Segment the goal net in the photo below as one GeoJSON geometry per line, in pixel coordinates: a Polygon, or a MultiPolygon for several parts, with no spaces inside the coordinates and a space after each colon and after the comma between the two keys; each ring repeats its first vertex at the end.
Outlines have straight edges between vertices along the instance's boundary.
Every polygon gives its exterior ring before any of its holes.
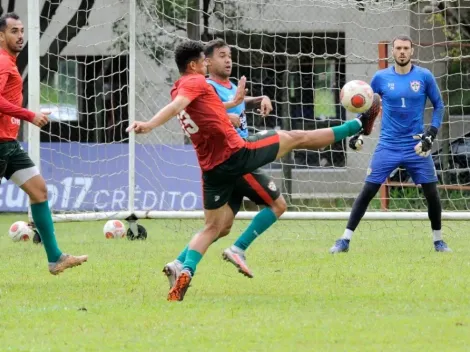
{"type": "MultiPolygon", "coordinates": [[[[264,119],[255,111],[247,112],[250,132],[268,129],[314,129],[337,126],[354,117],[339,105],[339,90],[348,80],[359,79],[369,82],[376,70],[390,62],[389,41],[398,34],[409,35],[416,44],[414,60],[434,73],[441,88],[446,106],[445,120],[434,149],[433,159],[438,173],[443,207],[446,218],[466,218],[468,213],[470,140],[466,139],[470,129],[469,41],[468,6],[464,1],[441,2],[392,0],[244,1],[142,0],[66,0],[62,1],[40,1],[36,21],[32,14],[19,13],[31,21],[28,34],[40,36],[39,46],[28,41],[29,52],[19,57],[20,70],[29,81],[24,87],[30,106],[51,110],[51,123],[40,132],[23,128],[23,140],[40,160],[41,170],[48,184],[50,204],[57,220],[124,218],[133,212],[139,217],[202,217],[200,172],[194,152],[175,119],[148,135],[133,137],[124,132],[130,121],[149,119],[170,100],[168,91],[178,75],[173,58],[174,46],[187,38],[205,41],[221,37],[231,45],[233,57],[233,81],[245,74],[250,96],[269,96],[275,110],[264,119]]],[[[291,219],[346,219],[356,196],[361,189],[380,129],[380,120],[372,135],[366,138],[362,152],[351,152],[345,140],[318,151],[296,150],[284,158],[265,167],[283,193],[289,208],[284,217],[291,219]]],[[[426,204],[420,190],[410,185],[412,181],[405,170],[396,170],[371,204],[365,217],[381,219],[427,219],[426,204]]],[[[27,197],[10,184],[2,184],[3,211],[27,211],[27,197]]],[[[258,207],[246,201],[241,217],[250,218],[258,207]]],[[[426,111],[425,122],[429,124],[432,111],[430,106],[426,111]]]]}

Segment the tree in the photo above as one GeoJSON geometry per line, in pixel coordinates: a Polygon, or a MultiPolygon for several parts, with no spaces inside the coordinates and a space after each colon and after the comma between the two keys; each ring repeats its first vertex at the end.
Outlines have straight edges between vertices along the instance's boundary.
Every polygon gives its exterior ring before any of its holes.
{"type": "MultiPolygon", "coordinates": [[[[145,54],[159,65],[162,65],[164,60],[170,58],[175,46],[185,37],[197,40],[209,41],[215,33],[209,33],[209,22],[211,17],[223,22],[227,28],[240,29],[240,21],[242,14],[239,10],[239,2],[235,0],[203,0],[202,9],[199,8],[199,0],[137,0],[136,5],[138,13],[138,27],[136,37],[136,44],[145,54]],[[203,23],[203,32],[199,34],[199,21],[202,17],[203,23]]],[[[129,37],[128,18],[121,18],[113,24],[113,30],[119,39],[113,44],[122,51],[128,50],[129,37]]]]}

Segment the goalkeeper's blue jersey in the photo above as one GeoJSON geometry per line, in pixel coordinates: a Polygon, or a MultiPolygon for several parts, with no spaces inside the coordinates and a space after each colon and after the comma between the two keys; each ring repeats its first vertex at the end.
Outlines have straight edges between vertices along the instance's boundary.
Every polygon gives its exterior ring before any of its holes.
{"type": "Polygon", "coordinates": [[[410,72],[406,74],[399,74],[395,72],[394,66],[376,72],[371,82],[372,89],[382,97],[382,124],[379,142],[380,145],[394,147],[401,146],[405,147],[414,146],[417,142],[413,139],[413,135],[419,134],[424,132],[424,114],[426,101],[429,98],[434,108],[431,125],[437,128],[441,126],[444,110],[444,105],[439,88],[433,75],[428,69],[413,65],[410,72]]]}
{"type": "MultiPolygon", "coordinates": [[[[231,101],[234,97],[237,90],[237,86],[231,82],[229,82],[231,88],[221,83],[211,79],[207,79],[207,82],[215,88],[216,92],[222,101],[223,102],[227,102],[231,101]]],[[[240,127],[235,129],[241,137],[244,138],[248,137],[247,121],[245,111],[245,104],[244,102],[234,107],[226,110],[229,113],[234,113],[240,116],[240,127]]]]}

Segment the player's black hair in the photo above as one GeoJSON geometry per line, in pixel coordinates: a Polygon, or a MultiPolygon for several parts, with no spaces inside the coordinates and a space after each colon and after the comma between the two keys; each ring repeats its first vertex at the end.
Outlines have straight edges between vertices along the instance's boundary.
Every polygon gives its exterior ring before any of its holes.
{"type": "Polygon", "coordinates": [[[7,20],[10,19],[19,20],[20,18],[17,14],[13,12],[10,12],[0,16],[0,31],[4,32],[7,26],[7,20]]]}
{"type": "Polygon", "coordinates": [[[396,40],[407,41],[409,41],[411,45],[411,47],[413,47],[413,43],[411,38],[409,36],[405,35],[399,35],[395,37],[392,41],[392,47],[394,47],[394,44],[396,40]]]}
{"type": "Polygon", "coordinates": [[[187,65],[192,61],[197,61],[201,56],[204,51],[204,47],[202,43],[195,41],[189,40],[178,44],[175,50],[175,61],[177,66],[180,73],[184,73],[187,69],[187,65]]]}
{"type": "Polygon", "coordinates": [[[222,39],[218,38],[211,41],[206,44],[204,52],[206,56],[207,57],[208,57],[212,56],[215,50],[223,47],[228,47],[228,44],[222,39]]]}

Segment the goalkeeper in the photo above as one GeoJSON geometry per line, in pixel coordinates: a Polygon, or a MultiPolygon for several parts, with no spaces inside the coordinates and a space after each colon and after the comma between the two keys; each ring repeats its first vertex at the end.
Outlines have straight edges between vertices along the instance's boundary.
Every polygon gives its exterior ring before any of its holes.
{"type": "Polygon", "coordinates": [[[22,78],[18,71],[16,64],[17,55],[21,52],[24,42],[24,27],[18,16],[14,13],[7,13],[0,17],[0,130],[0,180],[4,177],[11,180],[25,192],[30,198],[32,217],[45,249],[48,258],[50,274],[56,275],[67,269],[81,264],[87,260],[88,256],[72,256],[61,252],[56,241],[52,217],[47,198],[48,194],[45,181],[28,155],[16,140],[20,124],[20,119],[32,123],[40,128],[47,124],[49,118],[43,113],[35,113],[21,107],[23,99],[22,91],[23,85],[22,78]]]}
{"type": "MultiPolygon", "coordinates": [[[[372,79],[371,84],[374,91],[382,97],[382,127],[379,141],[368,169],[364,187],[355,201],[345,230],[343,235],[330,250],[331,253],[345,252],[349,250],[350,241],[369,204],[383,183],[393,170],[400,166],[405,167],[410,174],[415,184],[421,184],[428,207],[428,215],[431,225],[435,250],[439,252],[448,252],[452,251],[442,239],[441,226],[441,204],[437,187],[437,180],[436,172],[431,155],[432,145],[442,121],[444,106],[438,86],[434,77],[429,70],[412,64],[413,46],[411,39],[407,36],[397,36],[392,43],[392,52],[395,62],[393,66],[377,72],[372,79]],[[427,97],[432,103],[434,108],[431,125],[428,130],[424,132],[423,118],[427,97]]],[[[350,139],[350,146],[355,150],[363,144],[360,135],[350,139]]]]}

